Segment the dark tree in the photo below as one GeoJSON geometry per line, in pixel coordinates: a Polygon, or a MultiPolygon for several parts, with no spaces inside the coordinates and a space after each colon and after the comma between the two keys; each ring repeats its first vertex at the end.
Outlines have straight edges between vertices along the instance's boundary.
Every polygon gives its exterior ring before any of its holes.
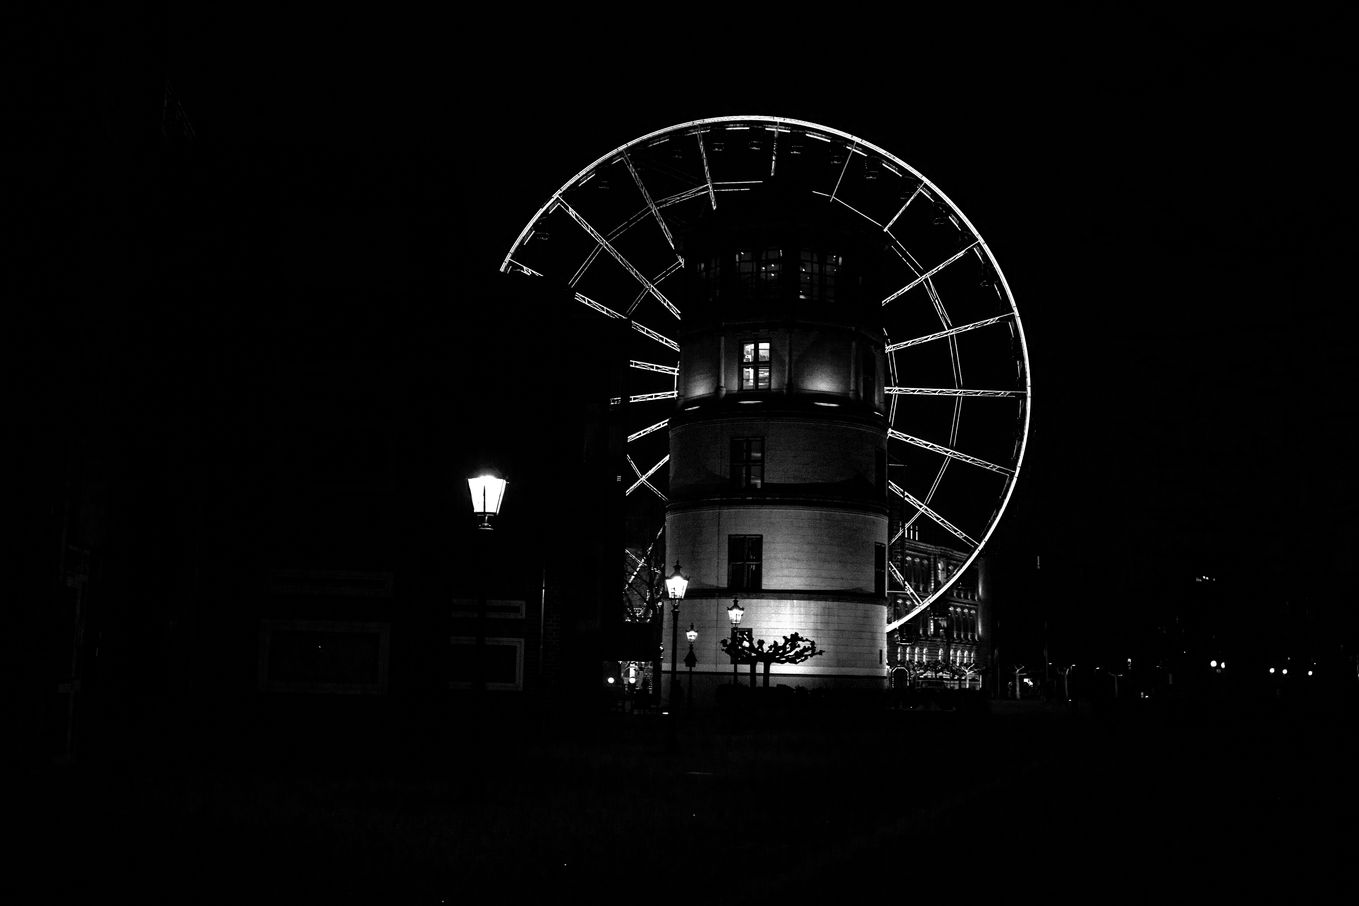
{"type": "MultiPolygon", "coordinates": [[[[748,637],[741,638],[736,648],[735,659],[738,663],[748,663],[752,665],[752,675],[755,664],[763,664],[763,687],[768,688],[771,665],[775,663],[784,664],[798,664],[818,655],[825,654],[824,649],[818,649],[814,640],[804,638],[799,633],[795,632],[790,635],[784,635],[782,641],[770,643],[767,647],[765,640],[761,639],[752,644],[748,637]]],[[[731,658],[731,639],[721,639],[722,650],[731,658]]]]}

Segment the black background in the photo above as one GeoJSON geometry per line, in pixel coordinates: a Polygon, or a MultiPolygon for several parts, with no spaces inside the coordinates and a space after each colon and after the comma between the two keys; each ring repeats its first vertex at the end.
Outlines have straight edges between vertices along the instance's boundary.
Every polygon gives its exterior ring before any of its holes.
{"type": "Polygon", "coordinates": [[[434,526],[461,507],[461,474],[488,455],[517,464],[560,455],[577,413],[555,403],[551,387],[570,373],[580,342],[552,313],[519,310],[496,269],[519,231],[552,191],[603,154],[639,135],[690,119],[734,113],[806,118],[865,138],[909,162],[950,195],[987,240],[1010,281],[1028,337],[1035,397],[1028,460],[992,551],[1025,581],[1019,620],[1086,614],[1090,644],[1105,644],[1135,613],[1153,611],[1168,582],[1207,572],[1239,584],[1245,624],[1268,619],[1269,608],[1306,598],[1327,607],[1352,583],[1355,495],[1351,384],[1353,179],[1347,130],[1353,70],[1346,19],[1189,21],[1169,16],[1018,13],[946,17],[843,8],[747,16],[606,6],[544,19],[527,10],[468,14],[172,4],[133,11],[46,7],[16,16],[21,162],[7,215],[13,319],[7,332],[24,400],[21,445],[36,515],[49,506],[72,448],[115,461],[142,498],[206,485],[213,524],[258,526],[292,510],[315,510],[345,475],[382,475],[373,493],[410,501],[399,522],[434,526]],[[166,81],[192,124],[192,141],[161,134],[166,81]]]}

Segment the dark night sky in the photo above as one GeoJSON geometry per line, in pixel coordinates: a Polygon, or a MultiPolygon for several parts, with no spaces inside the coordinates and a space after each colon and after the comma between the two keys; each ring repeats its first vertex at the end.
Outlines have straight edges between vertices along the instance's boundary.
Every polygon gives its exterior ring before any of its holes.
{"type": "MultiPolygon", "coordinates": [[[[1265,546],[1284,563],[1267,595],[1287,594],[1310,569],[1350,579],[1355,494],[1349,352],[1355,319],[1348,273],[1355,231],[1348,122],[1354,71],[1343,20],[1187,22],[1176,17],[1069,19],[1027,12],[989,21],[977,9],[952,19],[910,20],[867,10],[763,22],[591,8],[589,15],[536,21],[527,9],[471,17],[384,12],[382,21],[332,9],[309,15],[219,5],[209,12],[172,5],[165,30],[166,69],[196,132],[197,175],[179,239],[206,252],[223,274],[267,279],[238,312],[220,309],[190,318],[295,320],[374,342],[444,329],[439,286],[472,285],[494,297],[499,259],[547,195],[597,157],[639,135],[689,119],[745,112],[809,119],[861,136],[908,161],[949,194],[985,237],[1005,271],[1026,327],[1034,385],[1033,434],[1018,494],[996,543],[1046,552],[1056,564],[1116,558],[1138,583],[1147,556],[1182,557],[1184,569],[1251,568],[1265,546]],[[222,257],[268,258],[269,266],[235,265],[222,257]]],[[[139,23],[108,24],[107,15],[62,45],[73,85],[138,44],[139,23]]],[[[528,375],[528,386],[548,384],[552,375],[528,375]]]]}

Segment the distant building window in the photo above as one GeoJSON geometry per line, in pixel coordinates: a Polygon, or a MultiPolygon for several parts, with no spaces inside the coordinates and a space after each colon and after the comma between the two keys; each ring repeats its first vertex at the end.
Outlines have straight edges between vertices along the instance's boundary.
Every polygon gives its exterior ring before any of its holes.
{"type": "Polygon", "coordinates": [[[881,596],[886,595],[886,545],[882,543],[875,543],[874,548],[874,595],[881,596]]]}
{"type": "Polygon", "coordinates": [[[731,441],[732,476],[735,487],[759,489],[763,487],[764,469],[764,438],[736,438],[731,441]]]}
{"type": "Polygon", "coordinates": [[[799,299],[803,301],[816,301],[830,304],[835,302],[838,275],[843,265],[843,258],[839,254],[808,250],[803,250],[800,255],[800,266],[799,299]]]}
{"type": "Polygon", "coordinates": [[[728,585],[731,590],[760,590],[762,580],[762,535],[729,535],[728,564],[729,568],[728,585]]]}
{"type": "Polygon", "coordinates": [[[741,391],[770,389],[770,343],[765,341],[743,343],[740,382],[741,391]]]}

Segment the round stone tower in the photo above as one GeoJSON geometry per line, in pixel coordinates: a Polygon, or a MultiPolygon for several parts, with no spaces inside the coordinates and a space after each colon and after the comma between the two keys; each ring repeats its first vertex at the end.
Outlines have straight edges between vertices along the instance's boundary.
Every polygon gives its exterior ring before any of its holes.
{"type": "MultiPolygon", "coordinates": [[[[803,686],[881,684],[884,676],[888,523],[884,340],[876,300],[868,295],[880,246],[847,223],[838,229],[825,209],[808,210],[810,193],[793,191],[772,180],[699,220],[680,237],[686,262],[676,406],[670,420],[670,475],[665,537],[668,563],[679,562],[690,581],[680,617],[681,633],[692,623],[700,636],[695,647],[701,674],[730,677],[732,666],[719,644],[733,634],[727,610],[737,598],[744,612],[739,631],[772,643],[796,631],[825,652],[799,665],[772,665],[770,682],[803,686]]],[[[673,638],[668,621],[661,638],[673,638]]]]}

